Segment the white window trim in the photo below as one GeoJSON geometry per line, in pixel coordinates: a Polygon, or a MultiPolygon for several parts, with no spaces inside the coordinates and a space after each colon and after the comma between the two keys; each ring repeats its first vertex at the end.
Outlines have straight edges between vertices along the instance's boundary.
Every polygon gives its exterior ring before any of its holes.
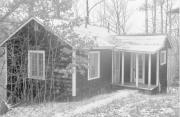
{"type": "MultiPolygon", "coordinates": [[[[98,76],[96,77],[92,77],[91,79],[89,72],[90,72],[88,67],[88,81],[89,80],[91,80],[100,78],[100,52],[98,51],[93,51],[88,53],[96,53],[98,54],[98,76]]],[[[88,65],[89,67],[89,54],[88,55],[88,65]]]]}
{"type": "Polygon", "coordinates": [[[162,50],[160,56],[160,65],[162,65],[166,64],[166,51],[164,50],[162,50]],[[164,61],[162,61],[162,55],[164,55],[163,58],[164,56],[164,61]]]}
{"type": "Polygon", "coordinates": [[[45,51],[41,50],[28,50],[28,78],[41,80],[45,80],[45,51]],[[30,53],[36,53],[43,54],[43,76],[41,77],[36,77],[38,76],[35,77],[34,75],[34,77],[30,75],[30,60],[29,62],[30,58],[30,53]]]}

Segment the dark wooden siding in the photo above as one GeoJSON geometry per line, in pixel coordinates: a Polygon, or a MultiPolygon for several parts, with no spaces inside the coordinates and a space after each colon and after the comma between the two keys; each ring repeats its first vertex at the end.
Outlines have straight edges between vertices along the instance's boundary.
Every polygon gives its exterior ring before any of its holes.
{"type": "MultiPolygon", "coordinates": [[[[42,98],[46,97],[49,98],[55,97],[64,94],[69,95],[67,96],[71,95],[71,85],[72,77],[71,73],[62,73],[62,70],[65,70],[72,61],[72,48],[67,44],[63,41],[61,41],[58,37],[54,35],[36,22],[36,21],[32,20],[25,26],[19,31],[6,43],[7,45],[8,53],[7,51],[8,61],[7,59],[8,67],[7,66],[8,74],[8,83],[7,87],[11,92],[17,94],[11,98],[15,98],[13,100],[17,101],[16,99],[20,98],[25,98],[33,100],[35,100],[30,98],[37,98],[37,95],[42,98]],[[45,62],[46,80],[39,80],[28,78],[28,73],[27,75],[28,67],[28,50],[41,50],[45,51],[45,62]],[[36,25],[36,29],[35,31],[35,27],[36,25]],[[38,92],[38,90],[40,91],[42,92],[38,92]],[[25,97],[22,95],[26,95],[25,97]],[[11,56],[14,55],[13,57],[11,56]]],[[[8,95],[10,97],[12,96],[9,92],[8,95]]]]}
{"type": "Polygon", "coordinates": [[[151,84],[155,85],[156,83],[156,58],[157,60],[156,54],[152,54],[151,57],[151,84]]]}
{"type": "Polygon", "coordinates": [[[168,55],[167,50],[166,48],[161,49],[166,51],[166,64],[162,65],[160,65],[159,69],[160,67],[159,75],[161,87],[161,92],[166,92],[167,90],[167,53],[168,55]]]}
{"type": "Polygon", "coordinates": [[[88,80],[87,69],[84,69],[85,73],[83,74],[81,74],[79,70],[82,70],[82,67],[81,69],[77,69],[76,84],[77,82],[77,98],[82,98],[92,96],[96,94],[102,93],[103,92],[109,89],[110,89],[111,85],[112,69],[112,51],[110,50],[93,50],[95,51],[99,51],[100,53],[100,78],[91,80],[88,80]]]}

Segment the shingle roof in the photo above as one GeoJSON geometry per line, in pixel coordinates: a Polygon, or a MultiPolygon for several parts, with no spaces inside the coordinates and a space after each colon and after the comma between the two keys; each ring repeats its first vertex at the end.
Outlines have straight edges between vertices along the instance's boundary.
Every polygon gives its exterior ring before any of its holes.
{"type": "Polygon", "coordinates": [[[108,32],[108,29],[101,27],[89,25],[85,28],[85,27],[86,26],[82,25],[78,27],[75,27],[74,29],[77,34],[79,34],[80,37],[88,41],[88,39],[90,39],[94,41],[95,45],[95,47],[100,48],[112,48],[115,46],[107,41],[115,37],[115,33],[111,32],[108,32]]]}
{"type": "MultiPolygon", "coordinates": [[[[118,36],[114,33],[110,32],[105,28],[100,27],[96,26],[92,26],[88,25],[86,29],[84,25],[82,25],[82,26],[74,28],[75,33],[76,33],[85,41],[89,39],[94,41],[95,45],[95,47],[105,49],[109,49],[116,48],[122,51],[139,52],[154,53],[158,51],[164,47],[167,40],[167,39],[166,35],[143,35],[125,36],[118,36]]],[[[1,40],[0,46],[4,43],[13,35],[17,32],[30,21],[32,20],[32,19],[37,21],[40,24],[44,26],[44,20],[36,18],[32,17],[34,18],[31,18],[22,23],[22,24],[12,28],[8,33],[8,35],[3,36],[3,43],[1,40]]],[[[50,20],[51,26],[53,27],[49,27],[52,29],[54,28],[53,26],[55,26],[59,25],[63,23],[68,23],[65,21],[60,20],[54,19],[56,20],[50,20]]],[[[56,32],[52,30],[51,30],[55,35],[56,33],[56,32]]]]}
{"type": "Polygon", "coordinates": [[[150,53],[154,53],[158,51],[164,47],[167,39],[166,35],[157,35],[145,36],[141,35],[143,36],[116,36],[116,38],[110,43],[114,43],[114,45],[115,45],[117,49],[124,51],[135,52],[150,53]]]}

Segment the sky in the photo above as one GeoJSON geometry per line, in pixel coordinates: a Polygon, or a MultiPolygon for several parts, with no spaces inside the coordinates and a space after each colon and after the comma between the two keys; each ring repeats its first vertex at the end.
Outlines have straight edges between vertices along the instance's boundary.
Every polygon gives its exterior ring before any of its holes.
{"type": "MultiPolygon", "coordinates": [[[[145,31],[145,12],[139,10],[139,7],[143,5],[141,4],[144,4],[145,0],[129,0],[128,7],[128,11],[131,15],[128,21],[127,26],[127,34],[133,34],[144,33],[145,31]]],[[[80,10],[79,9],[79,13],[81,16],[85,16],[86,14],[85,9],[86,11],[86,0],[80,0],[80,2],[79,6],[78,6],[80,10]]],[[[90,17],[92,17],[96,16],[97,12],[100,7],[101,7],[103,6],[99,5],[91,12],[90,17]]],[[[89,0],[89,5],[90,7],[98,1],[99,0],[89,0]]],[[[174,8],[180,7],[180,0],[173,0],[177,2],[176,3],[174,6],[174,8]]]]}

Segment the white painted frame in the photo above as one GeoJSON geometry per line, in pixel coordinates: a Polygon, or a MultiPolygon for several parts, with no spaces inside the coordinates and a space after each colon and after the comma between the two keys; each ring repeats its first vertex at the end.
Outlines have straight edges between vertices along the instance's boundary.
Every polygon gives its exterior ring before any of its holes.
{"type": "Polygon", "coordinates": [[[76,96],[76,50],[73,49],[72,56],[72,60],[73,66],[72,71],[73,69],[72,80],[72,96],[76,96]]]}
{"type": "Polygon", "coordinates": [[[124,84],[124,52],[122,52],[122,60],[121,58],[122,62],[122,64],[121,62],[122,66],[121,71],[122,69],[121,76],[122,74],[121,78],[121,82],[123,86],[124,84]]]}
{"type": "Polygon", "coordinates": [[[163,49],[160,53],[160,65],[162,65],[166,64],[166,51],[164,50],[163,49]],[[162,61],[162,56],[164,59],[164,61],[162,61]]]}
{"type": "Polygon", "coordinates": [[[150,89],[151,83],[151,54],[149,54],[148,59],[148,86],[150,89]]]}
{"type": "MultiPolygon", "coordinates": [[[[90,75],[89,67],[88,69],[88,80],[91,80],[100,78],[100,52],[98,51],[92,51],[88,53],[88,59],[89,61],[89,54],[97,54],[98,56],[98,75],[96,77],[92,77],[91,79],[90,75]]],[[[88,67],[90,66],[88,61],[88,67]]]]}
{"type": "Polygon", "coordinates": [[[138,61],[139,57],[137,53],[136,55],[136,87],[138,87],[139,81],[139,59],[138,61]]]}
{"type": "Polygon", "coordinates": [[[43,50],[28,50],[28,78],[36,79],[41,80],[45,80],[45,51],[43,50]],[[44,55],[43,56],[43,76],[41,77],[35,76],[31,76],[30,73],[31,75],[30,70],[30,53],[35,53],[44,55]]]}
{"type": "Polygon", "coordinates": [[[159,86],[159,53],[158,51],[156,56],[157,56],[156,60],[157,58],[156,67],[156,86],[159,86]]]}
{"type": "Polygon", "coordinates": [[[130,62],[130,82],[132,82],[133,76],[133,53],[129,54],[131,55],[130,62]]]}
{"type": "Polygon", "coordinates": [[[114,49],[112,49],[112,85],[114,82],[114,74],[113,76],[114,70],[114,49]]]}

